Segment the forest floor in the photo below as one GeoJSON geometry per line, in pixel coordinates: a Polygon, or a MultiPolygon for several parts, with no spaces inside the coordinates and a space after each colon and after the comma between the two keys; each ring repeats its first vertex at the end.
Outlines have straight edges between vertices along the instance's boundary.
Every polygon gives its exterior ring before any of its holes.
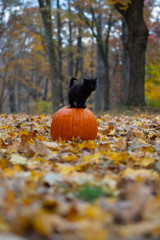
{"type": "Polygon", "coordinates": [[[50,127],[53,115],[49,115],[5,114],[0,114],[0,240],[76,240],[131,240],[160,239],[160,112],[147,110],[143,111],[138,109],[112,112],[97,115],[98,131],[98,138],[94,141],[84,141],[76,140],[72,142],[59,141],[53,142],[50,135],[50,127]]]}

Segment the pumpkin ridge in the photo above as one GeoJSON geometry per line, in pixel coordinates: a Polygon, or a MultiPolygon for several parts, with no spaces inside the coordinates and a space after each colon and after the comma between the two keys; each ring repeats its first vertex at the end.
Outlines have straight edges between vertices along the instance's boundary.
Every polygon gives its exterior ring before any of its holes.
{"type": "Polygon", "coordinates": [[[73,115],[71,113],[70,126],[69,124],[70,133],[70,137],[69,135],[70,140],[72,140],[73,132],[73,126],[72,128],[73,124],[73,115]]]}
{"type": "Polygon", "coordinates": [[[80,113],[80,125],[81,129],[80,134],[80,138],[83,138],[84,139],[85,130],[84,123],[84,111],[86,110],[82,109],[82,111],[80,113]],[[81,121],[81,119],[82,119],[82,120],[81,121]]]}
{"type": "Polygon", "coordinates": [[[66,114],[66,111],[69,110],[65,107],[64,106],[65,110],[64,108],[65,111],[62,111],[60,115],[59,116],[59,127],[60,125],[59,134],[59,138],[60,136],[63,140],[64,138],[64,128],[65,130],[64,122],[66,114]]]}
{"type": "Polygon", "coordinates": [[[75,137],[75,138],[80,137],[81,140],[89,140],[89,139],[93,140],[96,138],[98,129],[97,126],[97,122],[95,117],[93,113],[89,109],[85,109],[69,108],[68,106],[60,109],[54,114],[53,119],[51,125],[51,136],[53,140],[54,141],[60,138],[63,140],[68,140],[72,141],[72,138],[75,137]]]}
{"type": "Polygon", "coordinates": [[[79,111],[79,125],[80,131],[78,137],[83,139],[84,135],[84,129],[85,131],[84,122],[84,110],[83,109],[79,111]]]}
{"type": "Polygon", "coordinates": [[[63,120],[64,120],[63,123],[62,131],[61,135],[63,139],[65,139],[67,134],[69,141],[70,139],[70,133],[71,135],[70,131],[71,127],[70,129],[70,123],[72,115],[71,113],[70,115],[70,109],[68,108],[66,108],[64,113],[63,120]]]}
{"type": "Polygon", "coordinates": [[[55,127],[54,129],[53,127],[53,132],[55,136],[55,139],[59,139],[61,132],[61,126],[60,122],[62,121],[61,115],[63,112],[64,108],[60,109],[55,113],[55,114],[53,118],[55,118],[55,125],[57,125],[57,122],[60,128],[60,131],[59,129],[55,127]]]}
{"type": "Polygon", "coordinates": [[[87,126],[89,130],[89,135],[93,136],[92,135],[92,130],[91,132],[92,126],[92,121],[90,119],[90,114],[91,116],[90,112],[91,114],[90,110],[88,111],[87,112],[87,117],[88,115],[87,122],[87,126]]]}
{"type": "Polygon", "coordinates": [[[93,113],[89,110],[88,114],[89,112],[89,118],[91,133],[90,131],[91,139],[95,139],[97,135],[98,127],[97,126],[97,122],[95,117],[93,113]],[[94,118],[94,121],[91,121],[92,118],[94,118]],[[93,128],[93,132],[92,130],[93,128]]]}
{"type": "Polygon", "coordinates": [[[78,134],[79,124],[79,120],[80,118],[79,117],[80,109],[75,108],[74,111],[73,117],[74,121],[74,130],[73,128],[74,132],[73,130],[73,136],[76,138],[78,138],[78,134]]]}

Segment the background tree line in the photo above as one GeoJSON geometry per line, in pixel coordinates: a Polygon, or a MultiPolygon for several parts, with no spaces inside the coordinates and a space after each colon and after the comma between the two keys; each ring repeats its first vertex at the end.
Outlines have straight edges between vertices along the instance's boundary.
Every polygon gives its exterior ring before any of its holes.
{"type": "Polygon", "coordinates": [[[157,51],[160,46],[159,7],[159,1],[155,0],[135,0],[129,1],[119,0],[115,1],[109,0],[89,1],[77,0],[54,1],[48,0],[37,0],[36,5],[29,1],[11,0],[4,0],[0,2],[0,65],[0,112],[39,112],[43,111],[48,112],[55,111],[60,107],[67,103],[67,93],[69,85],[69,81],[71,77],[76,77],[81,80],[85,77],[87,78],[98,77],[98,87],[96,92],[89,102],[91,107],[96,111],[105,111],[111,108],[125,105],[134,106],[145,105],[146,102],[157,107],[160,105],[160,75],[159,70],[160,64],[160,57],[157,51]]]}

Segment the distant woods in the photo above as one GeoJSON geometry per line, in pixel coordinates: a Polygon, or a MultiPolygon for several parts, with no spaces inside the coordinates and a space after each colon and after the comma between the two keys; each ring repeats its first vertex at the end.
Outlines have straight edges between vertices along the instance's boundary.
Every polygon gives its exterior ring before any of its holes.
{"type": "Polygon", "coordinates": [[[84,78],[98,78],[98,85],[96,93],[88,100],[88,106],[97,112],[124,105],[135,106],[145,105],[145,58],[148,35],[148,26],[152,27],[150,23],[151,13],[154,6],[154,0],[144,6],[144,0],[133,0],[128,5],[127,1],[114,1],[110,0],[110,4],[106,1],[99,1],[67,0],[63,1],[39,0],[34,5],[28,1],[23,1],[23,4],[18,1],[7,0],[5,1],[0,1],[0,43],[1,47],[0,54],[0,112],[26,112],[35,113],[45,112],[47,113],[55,111],[67,103],[67,92],[69,88],[69,82],[71,77],[76,77],[80,82],[84,78]],[[144,21],[144,12],[147,13],[144,21]]]}

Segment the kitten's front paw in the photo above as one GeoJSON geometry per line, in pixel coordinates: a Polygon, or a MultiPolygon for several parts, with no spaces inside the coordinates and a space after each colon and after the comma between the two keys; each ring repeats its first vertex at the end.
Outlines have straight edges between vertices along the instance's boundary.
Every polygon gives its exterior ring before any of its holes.
{"type": "Polygon", "coordinates": [[[87,108],[87,106],[88,105],[84,104],[84,108],[87,108]]]}

